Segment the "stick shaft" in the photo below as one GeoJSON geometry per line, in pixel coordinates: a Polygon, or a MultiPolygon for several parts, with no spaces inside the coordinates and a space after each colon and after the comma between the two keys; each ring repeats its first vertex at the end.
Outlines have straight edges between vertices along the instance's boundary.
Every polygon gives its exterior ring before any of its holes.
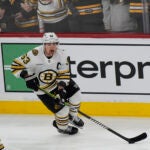
{"type": "Polygon", "coordinates": [[[125,140],[128,142],[128,138],[125,137],[112,129],[108,127],[102,123],[98,121],[90,116],[89,116],[81,111],[79,110],[78,112],[82,115],[88,119],[89,119],[93,122],[99,125],[105,129],[116,135],[125,140]]]}

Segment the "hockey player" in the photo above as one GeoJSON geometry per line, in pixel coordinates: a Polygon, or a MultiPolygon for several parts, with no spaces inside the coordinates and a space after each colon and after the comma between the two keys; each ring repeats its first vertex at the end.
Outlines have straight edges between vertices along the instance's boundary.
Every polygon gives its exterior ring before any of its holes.
{"type": "Polygon", "coordinates": [[[11,67],[13,74],[17,77],[23,78],[26,82],[26,86],[34,91],[34,92],[47,108],[55,114],[55,120],[53,124],[58,130],[60,133],[71,134],[75,134],[78,132],[78,128],[68,125],[69,122],[73,124],[78,127],[83,127],[84,123],[81,119],[77,116],[80,105],[80,90],[78,86],[70,77],[70,72],[68,58],[65,53],[65,51],[59,48],[59,40],[56,34],[52,32],[48,32],[43,35],[43,45],[41,45],[28,52],[28,53],[15,59],[14,60],[11,67]],[[69,97],[69,106],[63,105],[60,98],[56,99],[42,92],[39,87],[46,90],[47,92],[51,92],[52,94],[61,96],[65,94],[67,100],[69,97]]]}

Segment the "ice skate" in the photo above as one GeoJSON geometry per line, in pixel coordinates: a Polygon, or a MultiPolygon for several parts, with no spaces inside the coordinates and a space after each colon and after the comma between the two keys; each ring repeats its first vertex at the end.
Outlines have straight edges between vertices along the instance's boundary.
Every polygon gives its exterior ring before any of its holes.
{"type": "Polygon", "coordinates": [[[81,119],[77,116],[73,116],[69,115],[69,123],[70,123],[75,126],[79,128],[83,128],[84,124],[83,120],[81,119]]]}
{"type": "Polygon", "coordinates": [[[78,129],[77,128],[72,126],[68,126],[66,130],[59,129],[57,125],[55,120],[53,121],[53,125],[56,129],[57,127],[58,132],[64,134],[73,135],[77,133],[78,133],[78,129]]]}

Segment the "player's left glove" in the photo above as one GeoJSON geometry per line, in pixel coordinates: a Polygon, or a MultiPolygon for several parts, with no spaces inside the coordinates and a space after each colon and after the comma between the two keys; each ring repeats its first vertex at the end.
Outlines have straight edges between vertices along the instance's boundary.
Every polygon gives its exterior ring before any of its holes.
{"type": "Polygon", "coordinates": [[[64,81],[60,81],[57,85],[58,85],[58,93],[60,96],[60,98],[66,100],[66,89],[65,91],[66,83],[64,81]]]}
{"type": "Polygon", "coordinates": [[[66,85],[67,84],[63,81],[59,81],[61,82],[58,82],[57,87],[58,85],[58,90],[60,90],[65,89],[66,85]]]}

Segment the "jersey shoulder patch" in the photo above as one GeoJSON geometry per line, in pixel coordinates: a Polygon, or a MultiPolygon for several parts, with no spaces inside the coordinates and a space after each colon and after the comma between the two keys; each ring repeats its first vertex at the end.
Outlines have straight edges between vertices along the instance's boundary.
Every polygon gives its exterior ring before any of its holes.
{"type": "Polygon", "coordinates": [[[37,56],[39,52],[38,51],[37,49],[33,49],[32,52],[33,55],[36,56],[37,56]]]}

